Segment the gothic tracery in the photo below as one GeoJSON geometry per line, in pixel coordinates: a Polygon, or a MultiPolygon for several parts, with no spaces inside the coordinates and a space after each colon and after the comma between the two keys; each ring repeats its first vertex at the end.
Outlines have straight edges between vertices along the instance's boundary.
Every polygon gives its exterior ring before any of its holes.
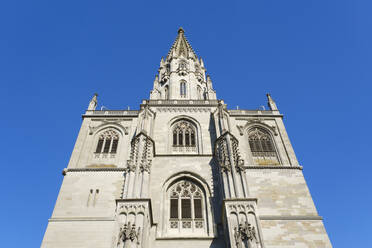
{"type": "Polygon", "coordinates": [[[265,130],[261,128],[255,127],[256,128],[250,130],[248,134],[249,145],[251,150],[252,156],[257,164],[263,165],[268,164],[279,164],[279,162],[276,150],[272,139],[269,133],[265,130]]]}

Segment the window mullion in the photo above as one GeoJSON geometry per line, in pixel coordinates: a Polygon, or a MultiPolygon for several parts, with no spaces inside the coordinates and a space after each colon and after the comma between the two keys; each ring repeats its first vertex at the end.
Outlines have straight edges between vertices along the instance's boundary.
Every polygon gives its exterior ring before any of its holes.
{"type": "Polygon", "coordinates": [[[102,145],[101,153],[103,153],[106,145],[107,139],[108,138],[104,138],[103,147],[102,145]]]}
{"type": "Polygon", "coordinates": [[[183,145],[186,146],[185,132],[185,129],[183,129],[183,130],[182,134],[183,133],[182,137],[183,141],[183,145]]]}
{"type": "Polygon", "coordinates": [[[107,153],[111,153],[113,142],[114,138],[113,140],[113,137],[110,138],[110,143],[109,152],[107,153]]]}

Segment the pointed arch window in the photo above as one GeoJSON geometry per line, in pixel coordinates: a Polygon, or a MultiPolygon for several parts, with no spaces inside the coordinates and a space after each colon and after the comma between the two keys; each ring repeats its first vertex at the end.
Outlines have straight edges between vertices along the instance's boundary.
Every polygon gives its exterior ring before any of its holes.
{"type": "Polygon", "coordinates": [[[189,121],[183,120],[181,120],[174,124],[172,129],[172,133],[173,141],[172,145],[174,149],[172,150],[181,152],[184,151],[196,151],[196,129],[193,124],[192,125],[189,121]]]}
{"type": "Polygon", "coordinates": [[[186,98],[186,83],[185,81],[181,81],[180,84],[180,95],[182,98],[186,98]]]}
{"type": "Polygon", "coordinates": [[[276,149],[273,141],[270,134],[265,130],[261,128],[255,128],[251,129],[248,134],[249,144],[252,155],[254,162],[261,165],[278,164],[279,164],[279,161],[276,149]]]}
{"type": "Polygon", "coordinates": [[[176,183],[170,188],[169,193],[170,203],[169,218],[170,228],[173,229],[183,230],[184,229],[200,229],[204,227],[204,223],[203,204],[204,201],[203,192],[200,187],[191,181],[185,179],[180,181],[176,183]]]}
{"type": "Polygon", "coordinates": [[[112,130],[108,130],[99,135],[99,138],[97,144],[95,153],[98,154],[104,153],[105,154],[109,153],[114,154],[116,154],[118,146],[119,139],[119,135],[116,131],[112,130]]]}

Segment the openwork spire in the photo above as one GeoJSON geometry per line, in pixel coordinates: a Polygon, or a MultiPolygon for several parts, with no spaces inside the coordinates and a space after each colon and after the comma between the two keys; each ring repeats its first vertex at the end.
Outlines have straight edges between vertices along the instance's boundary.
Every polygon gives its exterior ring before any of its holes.
{"type": "Polygon", "coordinates": [[[169,60],[174,57],[178,57],[183,56],[184,58],[188,58],[197,59],[197,56],[186,38],[184,34],[184,30],[181,26],[178,30],[178,34],[176,39],[167,55],[167,60],[169,60]]]}

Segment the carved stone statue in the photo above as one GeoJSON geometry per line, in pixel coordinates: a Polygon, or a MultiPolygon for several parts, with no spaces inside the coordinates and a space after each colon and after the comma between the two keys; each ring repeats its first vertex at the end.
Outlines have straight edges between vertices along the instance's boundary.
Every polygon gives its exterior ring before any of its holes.
{"type": "Polygon", "coordinates": [[[88,110],[95,110],[97,105],[97,98],[98,94],[96,93],[95,93],[90,102],[88,108],[88,110]]]}
{"type": "Polygon", "coordinates": [[[118,240],[117,245],[118,248],[129,248],[136,247],[140,242],[139,243],[140,230],[140,226],[136,231],[136,225],[134,224],[131,225],[130,222],[128,224],[124,224],[122,228],[120,228],[118,240]]]}
{"type": "Polygon", "coordinates": [[[245,247],[249,247],[250,248],[254,243],[258,243],[258,240],[256,234],[256,228],[246,221],[244,224],[239,224],[238,229],[236,226],[234,229],[234,236],[237,248],[241,248],[243,243],[245,247]]]}

